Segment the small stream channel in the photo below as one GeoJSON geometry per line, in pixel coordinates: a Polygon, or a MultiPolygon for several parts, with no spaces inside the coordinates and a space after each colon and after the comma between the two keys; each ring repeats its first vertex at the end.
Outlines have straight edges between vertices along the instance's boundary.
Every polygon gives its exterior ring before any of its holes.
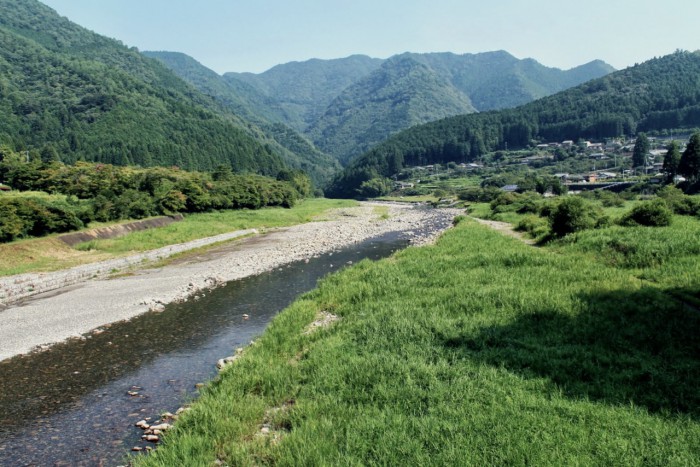
{"type": "Polygon", "coordinates": [[[162,412],[175,410],[196,396],[195,384],[212,378],[216,373],[215,363],[220,358],[232,355],[235,348],[246,345],[263,331],[271,319],[299,295],[314,288],[318,279],[351,263],[365,258],[376,259],[385,257],[408,244],[397,235],[388,235],[303,262],[294,263],[274,271],[230,283],[195,300],[167,306],[165,312],[144,314],[130,321],[113,324],[100,334],[56,345],[49,351],[10,359],[0,363],[0,466],[40,465],[116,465],[128,463],[131,447],[147,445],[140,438],[142,431],[134,426],[135,421],[150,417],[155,421],[162,412]]]}

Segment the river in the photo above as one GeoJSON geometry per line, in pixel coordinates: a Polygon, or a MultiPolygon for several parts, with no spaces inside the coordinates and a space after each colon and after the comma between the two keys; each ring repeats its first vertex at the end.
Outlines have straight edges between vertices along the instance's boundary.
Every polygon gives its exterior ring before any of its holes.
{"type": "Polygon", "coordinates": [[[380,259],[406,246],[408,242],[390,234],[303,262],[292,263],[274,271],[232,282],[220,288],[205,292],[187,302],[170,304],[160,313],[147,313],[129,321],[112,324],[101,333],[55,345],[47,351],[0,361],[0,465],[126,465],[132,447],[147,445],[140,439],[142,431],[134,426],[135,421],[150,418],[155,420],[165,411],[172,412],[197,396],[195,385],[212,378],[216,373],[215,363],[220,358],[232,355],[235,349],[246,345],[263,331],[272,318],[301,294],[314,288],[318,279],[329,273],[365,258],[380,259]]]}

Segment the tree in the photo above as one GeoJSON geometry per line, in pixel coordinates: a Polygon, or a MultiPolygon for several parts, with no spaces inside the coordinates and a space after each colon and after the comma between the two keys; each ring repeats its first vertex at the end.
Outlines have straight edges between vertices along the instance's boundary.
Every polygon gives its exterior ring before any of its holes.
{"type": "Polygon", "coordinates": [[[633,158],[632,156],[633,167],[646,166],[646,161],[650,148],[649,141],[645,133],[639,133],[637,136],[633,151],[633,158]]]}
{"type": "Polygon", "coordinates": [[[675,177],[678,173],[679,163],[680,165],[681,155],[677,143],[674,141],[672,141],[667,148],[667,152],[664,157],[663,164],[663,168],[666,174],[668,183],[672,183],[675,177]]]}
{"type": "Polygon", "coordinates": [[[42,149],[40,153],[41,160],[45,163],[56,162],[60,161],[60,157],[55,147],[50,144],[46,144],[42,149]]]}
{"type": "Polygon", "coordinates": [[[678,168],[678,173],[684,176],[692,182],[692,183],[700,179],[700,132],[697,132],[692,135],[688,144],[680,160],[678,168]]]}

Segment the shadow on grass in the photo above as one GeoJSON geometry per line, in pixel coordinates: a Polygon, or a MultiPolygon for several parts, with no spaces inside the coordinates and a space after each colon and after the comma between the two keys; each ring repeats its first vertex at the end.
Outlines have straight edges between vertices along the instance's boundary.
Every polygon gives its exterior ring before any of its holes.
{"type": "Polygon", "coordinates": [[[509,325],[488,327],[467,335],[444,335],[444,344],[466,354],[471,358],[505,368],[527,377],[544,377],[549,379],[568,397],[597,401],[617,405],[633,404],[647,408],[651,413],[670,414],[683,414],[700,419],[700,311],[673,299],[668,293],[649,288],[633,292],[621,291],[584,294],[577,296],[581,303],[580,312],[575,316],[565,315],[551,310],[521,316],[509,325]]]}

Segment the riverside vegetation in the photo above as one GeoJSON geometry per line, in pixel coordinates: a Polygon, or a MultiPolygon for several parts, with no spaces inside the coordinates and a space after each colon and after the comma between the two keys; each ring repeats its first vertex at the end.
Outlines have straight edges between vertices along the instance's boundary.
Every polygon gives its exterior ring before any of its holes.
{"type": "Polygon", "coordinates": [[[274,228],[309,222],[325,215],[327,210],[358,205],[355,201],[318,199],[312,198],[299,203],[290,209],[278,207],[253,210],[249,209],[217,211],[187,215],[182,221],[171,224],[165,227],[132,233],[126,236],[112,239],[96,240],[77,245],[72,248],[53,237],[24,239],[0,245],[0,276],[18,274],[29,272],[46,272],[113,258],[136,252],[146,251],[237,230],[274,228]]]}
{"type": "Polygon", "coordinates": [[[94,221],[103,222],[126,219],[139,219],[156,215],[167,215],[231,209],[256,209],[267,206],[291,207],[300,199],[308,197],[312,190],[309,177],[301,171],[285,169],[279,172],[276,179],[259,175],[234,174],[228,166],[221,166],[212,173],[188,172],[176,168],[154,168],[124,167],[84,162],[69,166],[57,161],[27,160],[21,155],[0,146],[0,180],[20,191],[0,194],[0,243],[30,236],[39,237],[50,233],[77,230],[94,221]]]}
{"type": "Polygon", "coordinates": [[[136,465],[211,465],[214,461],[234,465],[513,465],[692,465],[700,462],[700,352],[698,300],[700,296],[700,222],[696,211],[681,206],[699,206],[698,199],[666,187],[656,200],[601,201],[611,195],[569,196],[553,202],[527,195],[514,195],[519,202],[474,205],[474,212],[523,224],[535,214],[514,207],[535,204],[540,232],[540,249],[507,237],[463,217],[433,246],[409,249],[379,263],[364,262],[323,280],[318,289],[303,296],[276,318],[266,332],[210,384],[152,455],[135,459],[136,465]],[[332,314],[339,319],[328,327],[308,332],[309,323],[332,314]]]}

